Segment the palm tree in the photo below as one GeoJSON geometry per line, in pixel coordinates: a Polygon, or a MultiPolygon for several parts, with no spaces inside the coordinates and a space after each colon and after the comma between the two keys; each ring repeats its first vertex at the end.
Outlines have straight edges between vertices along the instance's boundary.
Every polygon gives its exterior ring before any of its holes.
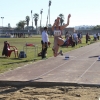
{"type": "Polygon", "coordinates": [[[63,25],[64,21],[64,15],[63,14],[59,14],[60,20],[61,27],[63,25]]]}
{"type": "Polygon", "coordinates": [[[48,9],[49,13],[48,11],[49,17],[49,25],[50,23],[50,7],[52,2],[50,1],[52,0],[49,0],[49,11],[48,9]]]}
{"type": "Polygon", "coordinates": [[[41,16],[40,25],[41,28],[42,22],[42,17],[43,9],[41,9],[40,12],[41,16]]]}
{"type": "Polygon", "coordinates": [[[28,29],[30,18],[29,16],[26,16],[26,20],[27,28],[28,29]]]}
{"type": "Polygon", "coordinates": [[[32,31],[33,29],[33,11],[31,9],[31,13],[32,25],[32,31]]]}
{"type": "Polygon", "coordinates": [[[17,25],[17,29],[20,30],[24,30],[25,24],[26,24],[25,21],[20,21],[15,25],[17,25]]]}
{"type": "Polygon", "coordinates": [[[34,18],[36,29],[37,31],[37,23],[39,18],[39,14],[35,13],[33,16],[35,16],[32,18],[34,18]]]}

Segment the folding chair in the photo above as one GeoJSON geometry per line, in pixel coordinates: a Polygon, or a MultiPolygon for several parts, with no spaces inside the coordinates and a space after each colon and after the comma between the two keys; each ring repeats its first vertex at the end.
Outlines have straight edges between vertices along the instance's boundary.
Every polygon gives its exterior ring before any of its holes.
{"type": "Polygon", "coordinates": [[[15,57],[16,59],[16,55],[18,58],[18,49],[14,46],[10,46],[10,44],[6,41],[4,42],[4,46],[3,50],[2,55],[4,55],[8,57],[10,57],[12,52],[14,52],[15,57]]]}

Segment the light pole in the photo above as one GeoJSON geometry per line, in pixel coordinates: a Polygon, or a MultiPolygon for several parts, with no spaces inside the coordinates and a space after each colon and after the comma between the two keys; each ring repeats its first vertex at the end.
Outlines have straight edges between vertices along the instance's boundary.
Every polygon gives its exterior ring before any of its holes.
{"type": "Polygon", "coordinates": [[[3,21],[4,17],[1,17],[2,21],[2,33],[3,31],[3,21]]]}
{"type": "Polygon", "coordinates": [[[33,29],[33,13],[31,9],[31,13],[32,25],[32,31],[33,29]]]}
{"type": "Polygon", "coordinates": [[[3,21],[4,17],[1,17],[2,21],[2,29],[3,27],[3,21]]]}
{"type": "Polygon", "coordinates": [[[51,0],[49,0],[49,26],[50,24],[50,12],[51,0]]]}

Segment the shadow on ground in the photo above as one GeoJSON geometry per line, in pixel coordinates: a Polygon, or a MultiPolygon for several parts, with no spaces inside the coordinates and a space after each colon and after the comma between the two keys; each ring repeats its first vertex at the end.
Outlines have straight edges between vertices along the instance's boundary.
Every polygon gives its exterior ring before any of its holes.
{"type": "Polygon", "coordinates": [[[89,58],[99,57],[99,55],[95,55],[97,56],[90,56],[89,58]]]}

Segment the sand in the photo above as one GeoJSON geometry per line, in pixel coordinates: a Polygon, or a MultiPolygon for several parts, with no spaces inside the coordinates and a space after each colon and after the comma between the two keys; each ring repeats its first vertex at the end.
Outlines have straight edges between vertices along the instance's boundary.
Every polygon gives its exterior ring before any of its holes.
{"type": "Polygon", "coordinates": [[[25,86],[21,87],[19,86],[0,86],[0,100],[100,100],[99,97],[100,99],[100,87],[93,87],[77,86],[55,86],[45,87],[41,87],[25,86]]]}

